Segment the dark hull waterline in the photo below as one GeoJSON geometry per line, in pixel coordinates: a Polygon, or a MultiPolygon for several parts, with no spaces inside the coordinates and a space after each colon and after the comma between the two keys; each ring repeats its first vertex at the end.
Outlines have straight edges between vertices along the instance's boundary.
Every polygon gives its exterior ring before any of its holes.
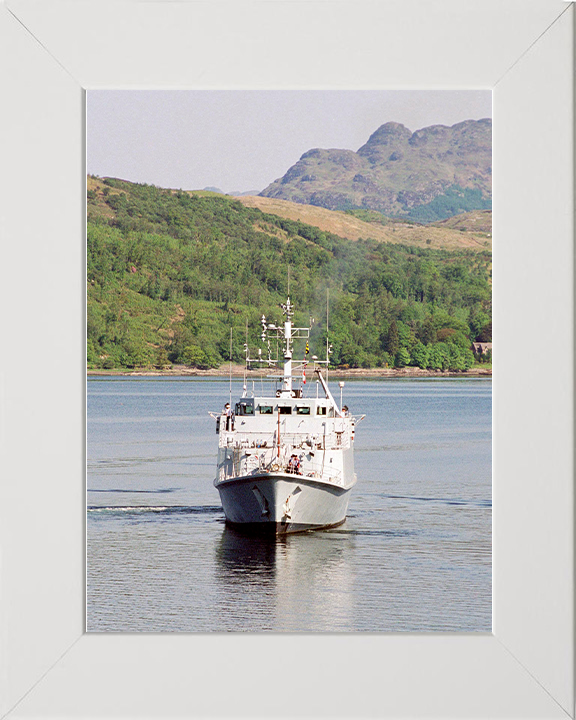
{"type": "Polygon", "coordinates": [[[345,522],[346,518],[335,523],[323,525],[304,524],[287,522],[265,522],[243,523],[235,523],[226,519],[226,525],[240,534],[255,536],[281,536],[291,534],[305,533],[310,531],[331,529],[340,526],[345,522]]]}

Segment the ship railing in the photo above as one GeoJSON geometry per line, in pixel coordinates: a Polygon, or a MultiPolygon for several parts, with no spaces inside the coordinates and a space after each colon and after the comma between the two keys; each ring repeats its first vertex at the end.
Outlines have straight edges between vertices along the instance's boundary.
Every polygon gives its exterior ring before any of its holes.
{"type": "Polygon", "coordinates": [[[286,459],[275,457],[271,459],[263,455],[259,457],[255,455],[247,457],[235,454],[231,461],[223,463],[218,470],[218,477],[219,481],[245,476],[257,476],[270,473],[285,473],[304,478],[317,479],[339,485],[343,482],[342,471],[336,468],[332,468],[322,463],[313,463],[306,461],[302,462],[298,471],[294,471],[286,459]]]}
{"type": "Polygon", "coordinates": [[[294,473],[288,462],[280,462],[276,459],[269,463],[263,467],[259,468],[258,472],[277,472],[288,473],[298,477],[318,479],[336,484],[341,484],[342,480],[342,474],[341,470],[334,468],[330,468],[320,463],[302,462],[298,471],[294,473]]]}
{"type": "MultiPolygon", "coordinates": [[[[280,433],[280,444],[282,448],[305,451],[330,450],[348,449],[351,445],[352,433],[349,429],[344,431],[312,435],[308,433],[280,433]]],[[[235,431],[225,431],[220,434],[219,446],[226,448],[254,449],[278,447],[277,440],[277,432],[265,435],[257,432],[247,433],[235,431]]]]}
{"type": "Polygon", "coordinates": [[[276,447],[276,434],[250,433],[246,433],[235,431],[223,431],[220,436],[220,447],[239,449],[269,448],[276,447]]]}
{"type": "Polygon", "coordinates": [[[350,446],[351,431],[343,431],[324,434],[311,435],[306,433],[287,433],[281,434],[281,445],[291,447],[295,450],[329,450],[344,449],[350,446]]]}

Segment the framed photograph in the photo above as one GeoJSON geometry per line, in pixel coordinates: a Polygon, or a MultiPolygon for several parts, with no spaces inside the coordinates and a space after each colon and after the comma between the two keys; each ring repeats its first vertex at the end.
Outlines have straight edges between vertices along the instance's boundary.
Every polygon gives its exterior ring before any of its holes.
{"type": "Polygon", "coordinates": [[[492,94],[490,90],[376,91],[289,90],[87,91],[87,632],[489,632],[492,628],[492,525],[491,238],[492,94]]]}
{"type": "Polygon", "coordinates": [[[0,287],[5,348],[0,365],[0,445],[2,458],[1,715],[9,717],[275,716],[426,717],[574,717],[573,285],[574,281],[573,5],[559,0],[406,0],[248,2],[227,0],[170,3],[129,0],[6,0],[0,9],[0,46],[3,90],[1,195],[2,262],[0,287]],[[85,220],[86,216],[85,91],[115,89],[482,89],[493,91],[494,217],[493,632],[481,634],[211,635],[85,633],[85,220]]]}

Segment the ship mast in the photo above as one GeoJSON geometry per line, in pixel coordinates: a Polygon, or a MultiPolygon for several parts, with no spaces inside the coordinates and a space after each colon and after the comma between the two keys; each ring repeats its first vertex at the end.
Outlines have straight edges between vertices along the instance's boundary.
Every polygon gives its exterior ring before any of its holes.
{"type": "Polygon", "coordinates": [[[282,393],[291,396],[292,392],[292,317],[295,312],[288,296],[287,303],[281,305],[283,312],[285,316],[284,329],[285,348],[284,349],[284,368],[282,393]]]}
{"type": "MultiPolygon", "coordinates": [[[[279,396],[292,397],[295,392],[293,388],[293,340],[298,339],[308,339],[314,319],[310,317],[310,326],[305,328],[293,326],[294,307],[288,295],[286,303],[281,305],[284,317],[284,324],[278,326],[273,323],[268,323],[266,317],[262,314],[261,321],[262,328],[261,341],[268,344],[267,360],[263,358],[262,348],[258,349],[258,358],[250,358],[250,353],[247,341],[245,345],[246,361],[246,367],[255,362],[260,363],[265,363],[270,367],[279,367],[278,345],[275,359],[272,356],[270,345],[270,337],[283,341],[283,375],[268,376],[277,379],[282,378],[282,388],[277,392],[279,396]]],[[[301,365],[297,365],[297,369],[306,367],[306,361],[301,365]]]]}

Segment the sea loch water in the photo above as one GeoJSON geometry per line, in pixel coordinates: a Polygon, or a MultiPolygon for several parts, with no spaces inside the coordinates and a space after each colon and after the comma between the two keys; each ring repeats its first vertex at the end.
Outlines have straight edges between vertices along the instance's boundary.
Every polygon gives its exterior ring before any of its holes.
{"type": "MultiPolygon", "coordinates": [[[[356,430],[355,461],[358,482],[352,491],[347,522],[336,529],[274,539],[242,537],[225,526],[217,490],[213,487],[217,450],[216,426],[207,411],[220,411],[229,396],[228,380],[176,378],[89,378],[88,384],[87,575],[87,631],[200,632],[250,631],[289,632],[491,631],[491,381],[487,379],[438,379],[347,381],[343,398],[353,415],[367,414],[356,430]]],[[[241,382],[235,381],[231,398],[241,393],[241,382]]],[[[338,401],[338,384],[330,383],[338,401]]],[[[307,392],[315,394],[315,383],[310,383],[307,392]]]]}

